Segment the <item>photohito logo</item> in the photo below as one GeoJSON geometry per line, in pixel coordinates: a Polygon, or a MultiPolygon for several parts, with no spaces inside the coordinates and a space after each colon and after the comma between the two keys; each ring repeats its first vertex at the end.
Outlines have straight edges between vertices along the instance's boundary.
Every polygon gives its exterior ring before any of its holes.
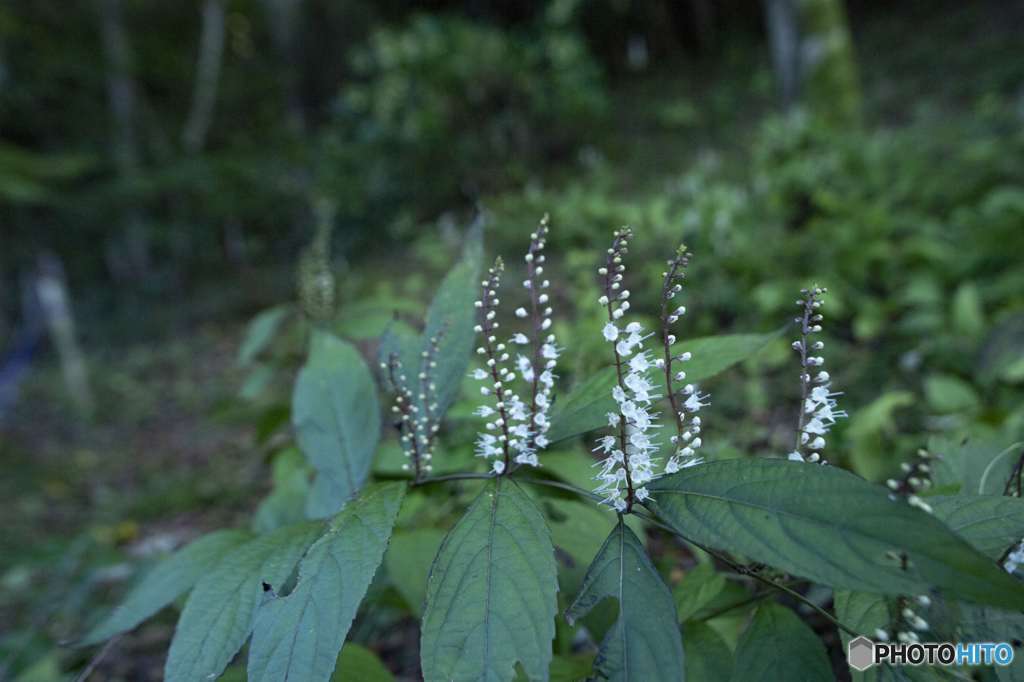
{"type": "Polygon", "coordinates": [[[1009,665],[1013,659],[1013,651],[1010,645],[1005,643],[983,643],[963,644],[941,643],[879,643],[862,636],[848,642],[848,660],[851,667],[859,671],[864,671],[870,666],[885,662],[896,665],[918,665],[922,664],[957,665],[1009,665]]]}

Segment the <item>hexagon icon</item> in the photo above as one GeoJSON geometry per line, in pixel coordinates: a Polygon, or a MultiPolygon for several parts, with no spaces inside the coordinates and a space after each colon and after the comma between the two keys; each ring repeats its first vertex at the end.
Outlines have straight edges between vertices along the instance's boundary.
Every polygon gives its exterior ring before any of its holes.
{"type": "Polygon", "coordinates": [[[848,649],[848,659],[850,666],[859,671],[863,671],[873,664],[874,642],[862,636],[849,642],[848,649]]]}

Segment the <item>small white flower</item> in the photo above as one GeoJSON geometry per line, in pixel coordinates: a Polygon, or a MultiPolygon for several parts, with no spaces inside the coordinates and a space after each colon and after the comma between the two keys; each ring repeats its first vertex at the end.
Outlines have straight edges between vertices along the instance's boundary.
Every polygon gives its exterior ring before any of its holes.
{"type": "Polygon", "coordinates": [[[525,318],[529,315],[525,308],[521,307],[515,311],[516,316],[520,318],[525,318]]]}
{"type": "Polygon", "coordinates": [[[520,333],[516,333],[511,340],[511,342],[522,345],[527,344],[530,342],[528,338],[524,334],[520,333]]]}
{"type": "Polygon", "coordinates": [[[613,323],[609,322],[605,326],[602,331],[603,334],[606,340],[611,342],[616,340],[619,334],[619,330],[613,323]]]}
{"type": "Polygon", "coordinates": [[[477,380],[482,380],[486,379],[491,375],[487,371],[478,368],[471,375],[467,375],[477,380]]]}
{"type": "Polygon", "coordinates": [[[493,472],[497,474],[502,474],[505,468],[505,464],[501,459],[493,461],[493,472]]]}

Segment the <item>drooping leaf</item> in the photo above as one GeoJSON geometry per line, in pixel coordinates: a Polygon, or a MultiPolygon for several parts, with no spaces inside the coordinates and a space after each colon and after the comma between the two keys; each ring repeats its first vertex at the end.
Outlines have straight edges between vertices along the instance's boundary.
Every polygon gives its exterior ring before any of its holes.
{"type": "Polygon", "coordinates": [[[343,510],[331,520],[331,529],[311,547],[299,565],[299,581],[291,594],[283,598],[271,596],[257,611],[248,660],[248,677],[252,682],[293,681],[313,682],[326,681],[330,678],[351,623],[383,556],[406,489],[403,483],[390,483],[367,493],[361,499],[348,502],[343,510]]]}
{"type": "Polygon", "coordinates": [[[619,618],[603,639],[594,665],[599,674],[611,680],[623,682],[675,682],[684,679],[684,657],[681,637],[671,593],[651,562],[641,542],[619,517],[619,521],[593,561],[578,595],[564,614],[570,624],[587,613],[599,602],[607,598],[618,599],[619,618]]]}
{"type": "Polygon", "coordinates": [[[251,632],[255,615],[264,595],[264,584],[279,585],[289,577],[304,552],[323,533],[323,522],[307,521],[260,536],[234,549],[200,579],[186,602],[172,642],[165,667],[165,679],[169,682],[193,682],[197,680],[215,679],[238,651],[251,632]]]}
{"type": "MultiPolygon", "coordinates": [[[[461,260],[444,278],[427,313],[424,332],[418,335],[403,333],[389,327],[381,338],[379,362],[387,365],[392,354],[397,354],[407,378],[404,383],[415,397],[424,393],[419,373],[427,373],[432,379],[435,387],[433,393],[437,406],[433,414],[437,420],[441,420],[456,398],[467,368],[474,344],[476,308],[474,304],[478,297],[482,252],[483,221],[480,213],[469,228],[461,260]],[[432,338],[438,338],[438,348],[432,360],[437,364],[432,368],[423,368],[423,353],[430,348],[432,338]]],[[[382,372],[382,384],[391,391],[391,381],[385,368],[382,372]]],[[[417,407],[423,408],[422,402],[418,402],[417,407]]]]}
{"type": "Polygon", "coordinates": [[[305,509],[310,487],[309,478],[310,469],[298,449],[292,446],[283,450],[275,456],[272,465],[273,490],[260,504],[253,519],[253,530],[258,533],[265,533],[304,520],[306,516],[305,509]]]}
{"type": "Polygon", "coordinates": [[[328,489],[333,496],[321,498],[323,503],[315,512],[336,513],[350,496],[361,488],[369,472],[380,433],[380,409],[375,385],[370,371],[354,346],[325,331],[315,329],[310,340],[309,358],[297,377],[293,397],[292,420],[299,446],[312,467],[331,485],[322,484],[321,491],[328,489]]]}
{"type": "Polygon", "coordinates": [[[685,657],[685,669],[686,679],[696,682],[728,682],[732,665],[733,654],[728,645],[716,631],[704,622],[694,621],[682,625],[682,638],[685,657]]]}
{"type": "Polygon", "coordinates": [[[998,561],[1009,547],[1024,538],[1024,499],[1005,496],[937,496],[928,498],[928,503],[932,506],[935,516],[966,540],[977,550],[991,559],[998,561]]]}
{"type": "Polygon", "coordinates": [[[330,682],[393,682],[395,678],[376,655],[368,649],[353,642],[346,642],[340,651],[334,671],[330,678],[330,682]]]}
{"type": "Polygon", "coordinates": [[[934,517],[900,500],[890,499],[890,491],[837,468],[782,460],[744,460],[717,461],[660,478],[648,486],[651,496],[644,504],[680,533],[698,543],[736,553],[826,585],[886,594],[924,594],[931,585],[944,591],[951,597],[1024,609],[1024,587],[934,517]],[[899,554],[909,556],[911,570],[903,570],[899,554]]]}
{"type": "Polygon", "coordinates": [[[711,562],[700,564],[685,575],[672,591],[673,598],[679,621],[683,623],[721,593],[726,583],[725,576],[716,570],[711,562]]]}
{"type": "Polygon", "coordinates": [[[730,682],[817,682],[833,680],[829,658],[821,641],[814,631],[791,610],[773,602],[762,602],[756,610],[754,617],[738,644],[730,678],[730,682]]]}
{"type": "Polygon", "coordinates": [[[514,678],[514,665],[518,661],[531,679],[547,680],[555,628],[557,581],[554,552],[544,518],[531,500],[514,482],[498,478],[483,490],[444,541],[431,570],[421,636],[421,665],[425,682],[474,680],[507,681],[514,678]]]}
{"type": "Polygon", "coordinates": [[[243,341],[240,347],[236,360],[236,365],[243,367],[249,365],[269,344],[273,339],[283,321],[290,311],[290,305],[279,305],[260,312],[249,324],[243,341]]]}
{"type": "MultiPolygon", "coordinates": [[[[559,402],[559,406],[552,417],[548,437],[552,443],[606,426],[608,422],[607,413],[617,411],[617,404],[610,393],[618,381],[615,367],[609,367],[600,371],[559,402]]],[[[676,363],[679,369],[685,371],[687,383],[695,383],[706,379],[751,356],[781,334],[785,329],[766,334],[744,334],[704,337],[678,343],[671,348],[674,355],[689,351],[693,357],[689,361],[676,363]]],[[[651,376],[657,392],[664,393],[664,379],[653,372],[651,376]]]]}
{"type": "Polygon", "coordinates": [[[431,528],[422,528],[409,531],[396,532],[393,536],[384,560],[389,578],[409,605],[414,615],[422,616],[424,600],[432,562],[436,556],[445,536],[443,531],[431,528]]]}
{"type": "Polygon", "coordinates": [[[80,643],[86,646],[99,643],[117,634],[131,629],[158,612],[186,592],[226,554],[239,545],[251,539],[252,535],[244,531],[234,530],[220,530],[198,538],[157,564],[127,596],[125,603],[100,623],[80,643]]]}

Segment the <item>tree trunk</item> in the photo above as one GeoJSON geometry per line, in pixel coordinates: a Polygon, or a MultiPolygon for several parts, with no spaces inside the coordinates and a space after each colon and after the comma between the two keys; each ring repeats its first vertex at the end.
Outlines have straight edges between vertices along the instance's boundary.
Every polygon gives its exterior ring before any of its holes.
{"type": "Polygon", "coordinates": [[[851,36],[842,0],[795,0],[802,32],[799,57],[804,101],[810,111],[829,124],[837,126],[856,126],[861,122],[862,108],[861,90],[851,36]]]}
{"type": "Polygon", "coordinates": [[[224,0],[207,0],[202,11],[202,27],[195,88],[190,112],[182,136],[182,143],[185,150],[193,154],[202,151],[211,122],[214,104],[216,99],[225,43],[225,20],[226,10],[224,0]]]}
{"type": "MultiPolygon", "coordinates": [[[[100,7],[101,32],[107,68],[106,86],[112,121],[112,153],[119,180],[128,196],[122,210],[122,245],[114,248],[124,260],[121,272],[139,281],[149,274],[149,250],[148,237],[139,207],[131,195],[138,180],[139,166],[135,128],[137,111],[135,85],[131,75],[131,57],[123,25],[120,0],[102,0],[100,7]]],[[[112,274],[119,275],[116,269],[112,274]]]]}

